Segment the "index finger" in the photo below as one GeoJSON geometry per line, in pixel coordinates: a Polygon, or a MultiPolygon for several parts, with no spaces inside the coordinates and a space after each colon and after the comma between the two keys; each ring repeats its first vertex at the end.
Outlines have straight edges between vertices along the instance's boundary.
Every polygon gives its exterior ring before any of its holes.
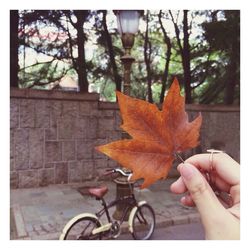
{"type": "Polygon", "coordinates": [[[211,154],[204,153],[206,154],[199,154],[192,156],[186,160],[184,161],[191,164],[199,168],[208,172],[212,171],[211,170],[211,163],[213,167],[213,168],[220,177],[229,184],[232,185],[236,185],[240,183],[240,170],[239,165],[235,160],[225,153],[214,153],[212,158],[211,159],[211,154]]]}

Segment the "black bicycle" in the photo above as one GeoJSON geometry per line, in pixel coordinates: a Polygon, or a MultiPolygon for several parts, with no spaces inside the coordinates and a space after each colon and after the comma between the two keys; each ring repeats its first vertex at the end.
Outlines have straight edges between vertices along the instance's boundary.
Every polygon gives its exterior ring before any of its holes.
{"type": "Polygon", "coordinates": [[[95,197],[96,199],[101,201],[103,208],[95,214],[89,213],[83,213],[76,216],[69,221],[65,226],[60,236],[60,240],[100,240],[104,238],[116,238],[120,235],[121,229],[121,225],[128,217],[128,228],[134,239],[139,240],[149,240],[153,233],[155,228],[155,213],[151,206],[145,201],[137,201],[133,191],[132,185],[129,181],[132,172],[126,172],[118,168],[106,171],[108,172],[104,175],[118,173],[123,176],[128,177],[128,181],[130,189],[130,194],[116,199],[107,204],[104,198],[105,194],[108,192],[108,188],[105,186],[95,188],[91,188],[88,190],[89,194],[95,197]],[[109,209],[114,206],[122,204],[126,204],[123,209],[121,219],[115,220],[110,216],[109,209]],[[102,223],[101,218],[105,214],[107,218],[107,223],[102,223]]]}

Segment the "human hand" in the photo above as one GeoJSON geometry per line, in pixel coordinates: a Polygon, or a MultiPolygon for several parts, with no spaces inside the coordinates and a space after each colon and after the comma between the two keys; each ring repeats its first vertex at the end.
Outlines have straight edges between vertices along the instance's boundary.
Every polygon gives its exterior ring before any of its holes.
{"type": "Polygon", "coordinates": [[[189,192],[185,196],[181,198],[181,203],[187,206],[196,206],[200,214],[202,223],[204,227],[206,239],[240,239],[240,171],[239,164],[226,154],[224,153],[215,153],[211,159],[211,154],[201,154],[195,155],[187,159],[184,163],[180,164],[177,168],[181,175],[178,180],[171,185],[171,191],[178,194],[189,192]],[[220,192],[226,192],[231,198],[231,204],[225,204],[225,202],[221,202],[214,191],[215,189],[220,192]]]}

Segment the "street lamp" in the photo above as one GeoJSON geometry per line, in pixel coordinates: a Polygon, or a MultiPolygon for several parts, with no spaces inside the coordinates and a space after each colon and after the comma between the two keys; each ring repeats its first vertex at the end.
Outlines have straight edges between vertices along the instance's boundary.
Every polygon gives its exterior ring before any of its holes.
{"type": "MultiPolygon", "coordinates": [[[[144,11],[138,10],[113,10],[117,18],[117,24],[118,30],[121,36],[122,44],[125,50],[124,55],[120,58],[124,66],[124,70],[123,85],[122,92],[127,95],[130,95],[130,88],[131,90],[130,79],[131,69],[132,63],[136,60],[131,55],[131,48],[133,47],[134,43],[135,34],[138,32],[140,15],[143,15],[144,11]]],[[[133,189],[133,184],[130,185],[125,177],[119,177],[114,180],[116,184],[116,193],[117,199],[129,195],[131,191],[130,188],[131,186],[133,189]]],[[[126,209],[126,204],[117,204],[116,209],[113,216],[116,220],[120,220],[122,216],[124,209],[126,209]]],[[[122,132],[122,139],[129,138],[129,136],[126,132],[122,132]]],[[[123,219],[128,221],[128,216],[123,219]]]]}
{"type": "Polygon", "coordinates": [[[133,47],[134,43],[135,34],[138,32],[140,15],[143,15],[144,11],[142,10],[114,10],[114,12],[117,18],[117,24],[118,30],[121,36],[122,43],[125,50],[125,54],[121,57],[121,60],[124,66],[124,74],[123,93],[129,95],[130,95],[130,82],[131,66],[134,61],[135,61],[134,57],[131,56],[131,48],[133,47]]]}

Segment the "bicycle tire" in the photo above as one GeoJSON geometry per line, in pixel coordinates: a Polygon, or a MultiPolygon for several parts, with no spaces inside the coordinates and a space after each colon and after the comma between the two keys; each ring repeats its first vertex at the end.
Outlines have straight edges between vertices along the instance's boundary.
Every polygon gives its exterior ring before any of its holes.
{"type": "Polygon", "coordinates": [[[95,235],[92,234],[93,229],[100,227],[101,225],[100,221],[96,218],[88,216],[85,216],[81,217],[74,221],[74,217],[69,223],[67,223],[65,227],[67,229],[62,231],[64,232],[60,237],[61,240],[100,240],[102,239],[102,235],[103,234],[99,233],[95,235]]]}
{"type": "Polygon", "coordinates": [[[135,240],[146,240],[150,239],[154,231],[155,227],[155,214],[153,209],[149,204],[145,203],[138,207],[133,216],[132,221],[132,235],[135,240]]]}

